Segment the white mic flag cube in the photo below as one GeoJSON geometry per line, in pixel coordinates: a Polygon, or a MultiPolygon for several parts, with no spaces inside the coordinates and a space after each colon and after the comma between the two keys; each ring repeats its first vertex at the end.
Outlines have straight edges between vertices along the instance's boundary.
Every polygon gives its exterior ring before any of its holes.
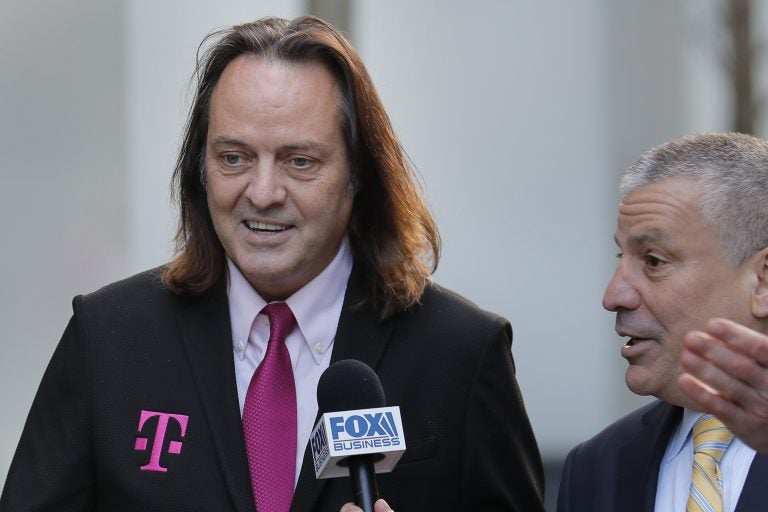
{"type": "Polygon", "coordinates": [[[316,476],[317,479],[349,476],[349,469],[344,461],[347,457],[361,455],[380,455],[374,459],[374,469],[376,473],[391,472],[406,449],[399,407],[395,406],[325,413],[321,416],[312,433],[310,439],[316,476]]]}

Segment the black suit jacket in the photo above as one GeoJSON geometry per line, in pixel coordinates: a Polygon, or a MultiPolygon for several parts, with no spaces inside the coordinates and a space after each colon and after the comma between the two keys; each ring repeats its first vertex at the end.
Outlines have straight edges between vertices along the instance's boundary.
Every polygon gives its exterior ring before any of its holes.
{"type": "MultiPolygon", "coordinates": [[[[202,298],[185,298],[172,295],[160,284],[158,271],[150,271],[73,300],[74,314],[43,377],[12,463],[0,503],[1,512],[34,511],[254,511],[237,396],[226,290],[223,286],[202,298]]],[[[398,512],[433,510],[542,510],[543,467],[516,382],[510,349],[511,329],[507,320],[481,310],[457,295],[435,285],[427,286],[421,304],[381,323],[366,302],[358,274],[354,273],[345,297],[331,361],[352,358],[365,362],[379,374],[389,405],[400,405],[407,450],[394,472],[378,476],[379,491],[398,512]]],[[[291,512],[337,511],[344,502],[352,500],[349,479],[315,480],[310,452],[307,448],[291,512]]]]}
{"type": "MultiPolygon", "coordinates": [[[[682,408],[660,401],[656,401],[626,416],[610,426],[593,438],[574,448],[567,457],[561,479],[557,508],[558,512],[654,512],[659,470],[669,439],[682,418],[682,408]]],[[[768,457],[757,454],[751,466],[735,512],[765,511],[768,507],[768,457]]]]}

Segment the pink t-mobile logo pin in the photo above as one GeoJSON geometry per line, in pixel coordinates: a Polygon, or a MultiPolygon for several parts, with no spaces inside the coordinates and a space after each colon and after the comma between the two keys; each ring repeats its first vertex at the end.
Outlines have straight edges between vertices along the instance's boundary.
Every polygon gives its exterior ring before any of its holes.
{"type": "MultiPolygon", "coordinates": [[[[158,417],[158,423],[152,443],[151,453],[149,463],[139,469],[146,471],[152,471],[167,472],[167,468],[160,465],[160,457],[162,453],[169,419],[175,420],[180,425],[180,438],[185,436],[189,417],[185,415],[142,410],[141,412],[138,429],[141,433],[145,423],[149,418],[158,417]]],[[[136,437],[134,449],[141,452],[147,449],[148,441],[148,437],[136,437]]],[[[182,447],[182,441],[170,441],[168,447],[168,453],[173,454],[180,454],[182,447]]]]}

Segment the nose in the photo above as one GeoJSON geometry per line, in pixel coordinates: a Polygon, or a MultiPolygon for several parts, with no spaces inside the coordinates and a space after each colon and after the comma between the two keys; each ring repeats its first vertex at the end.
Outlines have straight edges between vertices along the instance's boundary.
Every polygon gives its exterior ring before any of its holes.
{"type": "Polygon", "coordinates": [[[250,171],[249,182],[244,194],[249,201],[258,209],[267,209],[273,206],[283,204],[287,197],[287,190],[284,182],[285,178],[284,174],[274,162],[262,161],[250,171]]]}
{"type": "Polygon", "coordinates": [[[628,278],[627,271],[622,263],[620,263],[605,290],[602,303],[603,307],[609,311],[616,312],[620,310],[634,310],[640,307],[641,303],[640,295],[635,287],[628,278]]]}

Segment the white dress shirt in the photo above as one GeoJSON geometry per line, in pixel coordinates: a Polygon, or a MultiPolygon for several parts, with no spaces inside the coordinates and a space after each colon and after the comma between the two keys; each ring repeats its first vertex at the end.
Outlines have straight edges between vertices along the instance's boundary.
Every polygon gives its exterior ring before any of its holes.
{"type": "MultiPolygon", "coordinates": [[[[655,508],[656,512],[685,512],[692,480],[693,450],[692,429],[696,421],[703,413],[685,408],[682,420],[671,437],[661,463],[658,480],[655,508]]],[[[723,481],[723,512],[734,512],[755,453],[753,449],[734,437],[719,464],[723,481]]]]}
{"type": "MultiPolygon", "coordinates": [[[[295,481],[298,481],[305,449],[311,433],[318,410],[316,391],[320,376],[329,365],[335,336],[353,261],[349,242],[345,238],[332,262],[317,276],[285,301],[292,311],[298,326],[287,336],[286,345],[290,354],[296,390],[297,406],[297,440],[295,481]]],[[[267,316],[259,313],[266,303],[251,286],[233,262],[228,258],[229,279],[228,294],[237,387],[241,416],[248,387],[252,376],[265,355],[269,336],[269,322],[267,316]]]]}

